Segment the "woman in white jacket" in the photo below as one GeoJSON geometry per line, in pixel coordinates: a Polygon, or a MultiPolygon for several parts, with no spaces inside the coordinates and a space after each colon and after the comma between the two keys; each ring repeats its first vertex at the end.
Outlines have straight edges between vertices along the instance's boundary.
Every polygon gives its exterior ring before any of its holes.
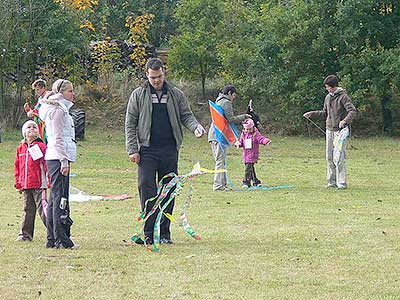
{"type": "Polygon", "coordinates": [[[74,96],[73,85],[69,80],[59,79],[52,86],[53,95],[42,101],[43,103],[39,111],[39,116],[45,123],[48,143],[45,157],[47,164],[51,180],[51,190],[48,209],[47,220],[47,248],[68,248],[75,249],[79,245],[75,245],[70,238],[70,228],[72,224],[72,220],[70,217],[69,200],[69,181],[70,163],[76,161],[76,146],[74,126],[73,120],[69,113],[70,108],[74,105],[74,96]]]}

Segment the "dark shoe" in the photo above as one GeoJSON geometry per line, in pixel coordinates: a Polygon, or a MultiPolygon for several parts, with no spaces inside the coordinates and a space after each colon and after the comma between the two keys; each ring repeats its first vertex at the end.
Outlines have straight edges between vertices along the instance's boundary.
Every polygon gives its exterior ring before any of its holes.
{"type": "Polygon", "coordinates": [[[152,245],[153,243],[152,239],[151,238],[147,236],[144,240],[140,237],[137,235],[133,235],[131,239],[135,242],[134,243],[141,245],[152,245]]]}
{"type": "Polygon", "coordinates": [[[153,240],[149,237],[147,237],[149,236],[145,237],[144,242],[143,242],[146,247],[149,245],[152,245],[153,244],[153,240]]]}
{"type": "Polygon", "coordinates": [[[173,241],[169,238],[161,238],[160,240],[160,244],[173,244],[173,241]]]}
{"type": "Polygon", "coordinates": [[[66,247],[61,244],[61,243],[55,248],[60,249],[64,249],[77,250],[81,247],[79,246],[81,245],[75,244],[70,247],[66,247]]]}
{"type": "Polygon", "coordinates": [[[48,248],[55,248],[54,242],[46,242],[45,247],[48,248]]]}
{"type": "Polygon", "coordinates": [[[133,235],[131,238],[134,243],[141,245],[145,244],[144,243],[143,239],[137,235],[133,235]]]}

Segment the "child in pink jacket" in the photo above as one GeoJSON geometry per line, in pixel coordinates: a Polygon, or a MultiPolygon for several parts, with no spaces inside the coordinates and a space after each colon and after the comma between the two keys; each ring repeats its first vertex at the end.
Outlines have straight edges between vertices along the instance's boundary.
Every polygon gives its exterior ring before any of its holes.
{"type": "Polygon", "coordinates": [[[39,137],[38,126],[34,121],[30,120],[22,126],[22,132],[24,139],[17,148],[15,161],[14,164],[15,188],[24,195],[24,199],[22,223],[20,232],[16,241],[30,241],[33,239],[35,218],[37,211],[43,223],[46,227],[46,211],[47,207],[46,196],[46,190],[48,186],[48,175],[46,163],[44,158],[46,151],[46,146],[39,137]]]}
{"type": "Polygon", "coordinates": [[[254,164],[258,161],[259,155],[259,144],[267,145],[272,141],[268,138],[263,136],[254,125],[253,119],[246,119],[242,124],[244,128],[239,139],[239,141],[235,144],[237,148],[243,148],[243,161],[245,165],[245,175],[243,181],[243,187],[250,187],[252,182],[254,186],[261,186],[261,181],[257,178],[256,173],[254,168],[254,164]]]}

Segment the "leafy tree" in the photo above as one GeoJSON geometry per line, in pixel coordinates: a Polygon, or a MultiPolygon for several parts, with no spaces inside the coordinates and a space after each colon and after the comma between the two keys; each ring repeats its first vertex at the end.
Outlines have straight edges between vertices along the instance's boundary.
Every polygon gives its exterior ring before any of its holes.
{"type": "Polygon", "coordinates": [[[133,59],[137,66],[143,67],[145,65],[147,56],[146,53],[145,44],[148,43],[148,31],[152,22],[154,15],[148,14],[144,14],[146,15],[136,17],[134,21],[132,17],[127,18],[125,26],[129,28],[129,36],[128,41],[136,44],[136,47],[133,52],[130,56],[133,59]]]}
{"type": "Polygon", "coordinates": [[[82,51],[82,39],[79,33],[79,25],[74,15],[69,13],[68,8],[63,7],[51,0],[36,1],[30,0],[19,1],[15,0],[1,0],[0,15],[2,21],[0,25],[0,47],[2,51],[0,59],[0,104],[1,114],[12,118],[9,124],[17,124],[23,114],[22,109],[23,103],[33,95],[29,84],[38,76],[70,76],[79,74],[79,56],[82,51]]]}
{"type": "Polygon", "coordinates": [[[154,15],[152,26],[148,29],[148,42],[156,47],[168,44],[169,37],[176,32],[176,21],[174,17],[174,11],[180,1],[176,0],[125,0],[121,1],[111,0],[106,1],[100,1],[97,6],[93,6],[93,12],[87,12],[87,18],[93,26],[93,38],[96,40],[105,40],[106,38],[122,40],[127,39],[127,30],[125,27],[127,17],[135,19],[137,17],[148,14],[154,15]]]}
{"type": "MultiPolygon", "coordinates": [[[[322,79],[329,74],[338,74],[343,84],[347,89],[361,112],[359,122],[366,122],[368,116],[362,112],[377,114],[381,106],[383,115],[389,115],[387,108],[399,107],[398,100],[399,81],[396,73],[399,68],[397,64],[393,64],[399,51],[399,13],[398,3],[394,1],[372,0],[324,1],[266,1],[257,2],[250,5],[245,1],[235,1],[235,12],[230,14],[224,13],[224,23],[228,24],[233,15],[242,16],[235,19],[235,32],[237,39],[233,46],[220,49],[219,55],[222,59],[224,75],[231,80],[236,80],[244,93],[261,104],[263,111],[270,113],[277,128],[285,126],[286,132],[298,132],[305,123],[301,116],[303,111],[321,107],[323,98],[326,92],[322,89],[322,79]],[[252,31],[240,30],[251,26],[252,31]]],[[[223,45],[227,44],[233,35],[227,34],[223,45]]]]}
{"type": "Polygon", "coordinates": [[[392,108],[400,108],[399,97],[399,92],[400,83],[397,75],[400,67],[396,56],[400,50],[399,44],[400,36],[398,29],[400,25],[400,9],[398,1],[387,1],[365,0],[363,1],[351,1],[345,2],[338,6],[337,18],[344,28],[341,37],[338,43],[342,53],[338,59],[341,65],[341,74],[346,84],[354,94],[360,112],[366,116],[373,114],[375,118],[364,118],[365,127],[372,125],[380,127],[375,121],[380,109],[382,116],[382,128],[385,133],[392,133],[392,108]]]}
{"type": "Polygon", "coordinates": [[[217,49],[219,43],[218,36],[219,38],[218,26],[222,17],[222,10],[221,3],[217,1],[207,0],[183,0],[175,13],[179,24],[178,28],[179,34],[170,40],[172,48],[169,53],[169,65],[177,77],[193,80],[201,80],[203,100],[205,98],[205,83],[207,78],[213,78],[218,72],[220,65],[218,60],[217,49]]]}

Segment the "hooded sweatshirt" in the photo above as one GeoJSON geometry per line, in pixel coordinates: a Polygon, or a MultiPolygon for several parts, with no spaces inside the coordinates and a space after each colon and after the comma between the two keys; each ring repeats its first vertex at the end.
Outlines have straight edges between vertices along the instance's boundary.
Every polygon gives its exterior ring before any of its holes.
{"type": "Polygon", "coordinates": [[[72,102],[65,99],[61,93],[58,93],[42,101],[42,105],[39,111],[39,117],[45,122],[46,126],[47,140],[48,140],[46,156],[45,157],[46,160],[60,160],[61,164],[61,167],[66,167],[69,162],[76,162],[76,146],[74,125],[72,117],[69,115],[69,111],[73,104],[72,102]]]}
{"type": "Polygon", "coordinates": [[[328,93],[325,98],[323,110],[316,111],[312,111],[311,116],[323,117],[326,118],[326,128],[335,131],[339,130],[339,122],[343,120],[348,124],[350,124],[356,114],[356,109],[352,103],[346,91],[342,88],[338,87],[333,94],[328,93]]]}

